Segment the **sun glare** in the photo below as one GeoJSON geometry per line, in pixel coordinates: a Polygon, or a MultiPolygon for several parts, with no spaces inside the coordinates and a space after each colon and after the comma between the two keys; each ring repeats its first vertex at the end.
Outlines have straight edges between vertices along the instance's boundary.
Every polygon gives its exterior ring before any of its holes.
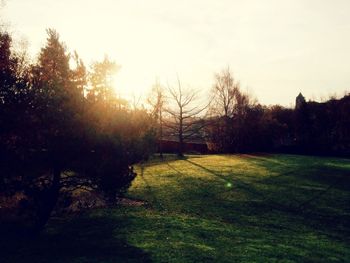
{"type": "Polygon", "coordinates": [[[113,91],[114,94],[117,95],[118,95],[118,92],[120,92],[118,88],[118,86],[117,73],[116,73],[110,78],[112,78],[111,80],[113,91]]]}
{"type": "Polygon", "coordinates": [[[244,87],[249,85],[262,103],[289,105],[300,90],[307,96],[328,96],[330,87],[334,93],[342,93],[348,86],[349,76],[348,72],[350,57],[349,16],[345,11],[350,6],[346,1],[342,4],[329,4],[322,0],[317,9],[308,4],[296,4],[292,1],[261,4],[257,1],[229,1],[225,4],[218,4],[214,1],[203,1],[200,9],[195,1],[184,4],[152,0],[145,3],[139,0],[137,5],[127,1],[118,1],[104,0],[100,3],[95,1],[40,1],[40,8],[31,8],[33,3],[29,1],[12,0],[8,2],[2,14],[22,35],[30,39],[30,52],[35,56],[45,40],[45,28],[51,27],[57,29],[69,49],[77,50],[87,65],[102,54],[107,54],[124,68],[118,72],[115,90],[124,94],[144,94],[151,86],[156,76],[166,78],[178,73],[182,80],[197,88],[209,89],[213,81],[213,74],[226,65],[230,65],[234,73],[244,87]],[[76,19],[82,5],[85,11],[76,19]],[[283,85],[283,92],[277,92],[283,85]],[[90,19],[98,14],[97,19],[90,19]],[[329,50],[334,50],[331,56],[329,50]],[[65,13],[64,20],[61,13],[65,13]],[[71,6],[67,11],[66,6],[71,6]],[[312,76],[323,76],[318,78],[312,76]]]}

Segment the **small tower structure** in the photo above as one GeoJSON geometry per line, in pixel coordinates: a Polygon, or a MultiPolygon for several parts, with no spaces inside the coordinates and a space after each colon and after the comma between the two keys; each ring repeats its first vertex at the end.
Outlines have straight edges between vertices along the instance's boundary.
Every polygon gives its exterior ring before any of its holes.
{"type": "Polygon", "coordinates": [[[296,98],[295,109],[300,109],[304,104],[305,106],[306,101],[304,96],[303,96],[301,92],[300,92],[298,96],[296,98]]]}

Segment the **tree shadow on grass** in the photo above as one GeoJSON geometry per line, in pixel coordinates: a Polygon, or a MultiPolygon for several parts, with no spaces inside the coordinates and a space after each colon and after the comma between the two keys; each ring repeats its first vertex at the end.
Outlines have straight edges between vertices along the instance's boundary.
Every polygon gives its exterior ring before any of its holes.
{"type": "MultiPolygon", "coordinates": [[[[329,196],[335,194],[332,189],[340,190],[339,199],[350,198],[346,189],[349,189],[349,171],[345,169],[327,167],[321,164],[317,167],[315,163],[315,169],[308,170],[306,174],[299,174],[297,170],[283,173],[279,176],[274,176],[272,181],[271,177],[252,183],[247,183],[237,178],[232,178],[232,184],[245,192],[250,194],[251,197],[260,201],[255,208],[253,202],[244,202],[240,205],[246,205],[253,209],[247,209],[249,210],[264,212],[272,211],[271,209],[286,213],[286,215],[300,217],[304,218],[303,224],[315,229],[321,230],[329,235],[333,235],[337,232],[349,232],[349,217],[348,213],[349,209],[343,204],[334,203],[334,198],[330,199],[329,196]],[[325,187],[317,191],[306,190],[301,187],[297,188],[298,185],[302,186],[305,179],[310,183],[310,187],[317,186],[321,182],[325,187]],[[293,181],[288,184],[284,180],[284,176],[292,177],[293,181]],[[337,212],[329,213],[329,210],[335,207],[339,208],[337,212]],[[258,184],[265,184],[265,186],[257,188],[258,184]],[[321,198],[323,205],[318,204],[321,198]],[[321,206],[326,205],[326,207],[321,206]]],[[[185,160],[191,164],[206,171],[222,180],[228,181],[229,178],[203,166],[189,160],[185,160]]],[[[265,168],[264,160],[260,165],[265,168]]]]}
{"type": "Polygon", "coordinates": [[[196,158],[201,158],[204,156],[200,155],[195,155],[187,154],[181,157],[175,154],[163,154],[163,158],[162,158],[159,156],[152,156],[147,162],[140,164],[143,166],[146,168],[146,167],[150,167],[156,165],[163,164],[171,162],[174,162],[182,160],[186,160],[189,158],[193,159],[196,158]]]}
{"type": "Polygon", "coordinates": [[[147,193],[151,200],[151,202],[147,204],[150,205],[152,205],[150,204],[156,205],[158,209],[163,210],[164,210],[164,208],[159,200],[151,187],[151,186],[145,176],[144,172],[145,170],[148,166],[141,165],[141,172],[140,177],[145,185],[146,190],[147,188],[147,193]]]}
{"type": "Polygon", "coordinates": [[[120,234],[120,230],[128,224],[126,219],[122,220],[114,217],[110,214],[105,213],[101,216],[80,216],[77,218],[69,220],[51,220],[50,224],[45,231],[38,236],[32,237],[1,231],[0,244],[1,248],[0,259],[0,263],[33,262],[37,263],[44,262],[53,262],[57,263],[62,262],[87,262],[91,263],[96,262],[151,262],[149,255],[140,249],[132,246],[126,241],[126,237],[120,234]]]}
{"type": "Polygon", "coordinates": [[[338,188],[341,190],[350,190],[350,170],[346,168],[327,164],[327,158],[320,158],[314,159],[308,156],[287,156],[288,158],[277,161],[273,157],[263,157],[252,155],[251,154],[247,160],[257,166],[265,168],[268,167],[272,171],[277,171],[279,175],[263,179],[264,182],[274,181],[274,183],[279,183],[279,180],[275,180],[290,174],[296,179],[300,178],[301,179],[308,180],[312,183],[318,183],[323,184],[327,187],[329,185],[333,185],[334,188],[338,188]]]}
{"type": "Polygon", "coordinates": [[[255,186],[253,184],[249,184],[237,178],[229,179],[228,177],[218,173],[201,165],[196,163],[189,160],[185,160],[188,162],[192,165],[193,165],[215,176],[226,183],[232,184],[253,196],[257,197],[264,201],[269,203],[269,205],[271,208],[285,211],[289,211],[291,208],[279,203],[272,200],[269,200],[269,196],[264,192],[257,190],[255,186]]]}

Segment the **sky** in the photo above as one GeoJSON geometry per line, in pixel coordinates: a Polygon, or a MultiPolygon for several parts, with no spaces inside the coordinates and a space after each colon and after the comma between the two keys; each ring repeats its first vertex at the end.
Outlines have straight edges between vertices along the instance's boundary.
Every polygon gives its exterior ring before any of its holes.
{"type": "Polygon", "coordinates": [[[297,93],[302,92],[307,99],[320,100],[335,94],[341,96],[350,91],[350,0],[177,0],[44,0],[5,0],[5,5],[0,12],[1,19],[9,25],[10,30],[17,39],[27,39],[29,43],[29,50],[33,57],[37,56],[46,39],[46,28],[55,28],[70,51],[76,50],[88,66],[94,61],[102,59],[106,54],[122,67],[116,75],[116,90],[124,96],[145,96],[157,78],[164,84],[176,85],[177,75],[184,86],[198,90],[202,97],[214,84],[214,74],[229,66],[236,80],[240,81],[242,89],[246,90],[264,104],[279,104],[293,107],[297,93]]]}

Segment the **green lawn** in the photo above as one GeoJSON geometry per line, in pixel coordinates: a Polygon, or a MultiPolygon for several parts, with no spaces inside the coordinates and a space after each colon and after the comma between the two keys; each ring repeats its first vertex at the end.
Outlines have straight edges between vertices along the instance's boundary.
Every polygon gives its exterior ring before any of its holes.
{"type": "Polygon", "coordinates": [[[0,238],[1,245],[0,262],[175,262],[350,262],[350,160],[342,159],[284,155],[226,155],[188,156],[180,161],[170,155],[163,161],[155,159],[142,166],[137,167],[138,175],[128,193],[128,198],[146,201],[143,206],[123,206],[119,208],[97,210],[72,218],[53,218],[45,233],[33,240],[22,238],[0,238]]]}

